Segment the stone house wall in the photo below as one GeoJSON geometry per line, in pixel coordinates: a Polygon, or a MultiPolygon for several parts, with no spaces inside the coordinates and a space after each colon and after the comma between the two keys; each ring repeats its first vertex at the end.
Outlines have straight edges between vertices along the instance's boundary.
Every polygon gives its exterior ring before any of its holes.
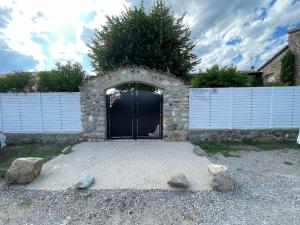
{"type": "Polygon", "coordinates": [[[258,70],[262,72],[262,76],[264,84],[264,85],[268,84],[266,81],[266,76],[271,74],[273,73],[275,77],[275,82],[280,82],[280,76],[281,64],[281,60],[284,55],[288,50],[288,48],[286,47],[282,50],[284,51],[280,51],[279,54],[275,55],[272,60],[268,63],[262,68],[263,69],[258,70]]]}
{"type": "Polygon", "coordinates": [[[295,77],[296,85],[300,85],[300,28],[298,28],[296,29],[291,30],[287,33],[289,33],[288,40],[289,44],[289,48],[291,51],[295,56],[295,77]]]}
{"type": "Polygon", "coordinates": [[[257,70],[262,73],[262,77],[265,85],[267,84],[266,80],[266,76],[273,73],[275,76],[275,82],[280,82],[280,81],[281,59],[288,50],[291,50],[292,52],[295,56],[295,83],[296,85],[300,85],[300,28],[296,28],[288,31],[288,46],[286,46],[275,55],[261,67],[261,68],[257,70]]]}
{"type": "Polygon", "coordinates": [[[124,83],[133,82],[137,82],[146,84],[163,89],[163,138],[166,140],[185,140],[187,137],[189,125],[188,99],[189,89],[182,80],[178,79],[171,75],[166,74],[153,70],[132,67],[134,68],[122,68],[100,75],[86,79],[80,88],[81,98],[81,114],[83,130],[82,137],[90,141],[98,141],[107,139],[106,102],[106,90],[124,83]]]}

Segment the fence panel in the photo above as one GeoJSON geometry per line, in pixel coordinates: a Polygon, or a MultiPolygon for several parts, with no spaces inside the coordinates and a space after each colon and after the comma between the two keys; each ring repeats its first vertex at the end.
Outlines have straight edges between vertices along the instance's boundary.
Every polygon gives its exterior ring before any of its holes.
{"type": "MultiPolygon", "coordinates": [[[[232,128],[238,128],[251,127],[251,111],[252,91],[250,88],[235,88],[234,87],[232,99],[233,97],[232,112],[233,110],[232,119],[232,128]]],[[[219,127],[215,127],[213,128],[217,128],[219,127]]]]}
{"type": "Polygon", "coordinates": [[[232,93],[232,89],[219,89],[218,91],[214,90],[210,91],[210,99],[211,97],[210,106],[211,113],[210,120],[210,126],[212,127],[229,128],[231,127],[231,123],[230,118],[232,113],[231,108],[227,105],[232,105],[232,101],[231,97],[232,93]],[[216,107],[211,107],[214,106],[216,107]]]}
{"type": "Polygon", "coordinates": [[[260,88],[252,89],[252,93],[251,112],[251,126],[254,128],[269,128],[270,126],[271,113],[270,112],[271,109],[272,89],[267,87],[268,88],[260,88]]]}
{"type": "Polygon", "coordinates": [[[226,128],[239,129],[252,129],[275,128],[300,128],[300,87],[252,87],[248,88],[191,88],[189,105],[190,109],[190,129],[222,129],[226,128]]]}
{"type": "Polygon", "coordinates": [[[210,109],[210,100],[211,90],[209,89],[190,89],[189,100],[189,116],[190,124],[189,122],[190,129],[203,128],[209,127],[210,125],[210,116],[211,118],[210,109]],[[198,102],[204,103],[202,104],[198,104],[198,102]]]}
{"type": "Polygon", "coordinates": [[[32,93],[24,94],[20,93],[16,94],[12,93],[0,93],[0,130],[3,132],[73,132],[81,132],[80,107],[80,93],[75,93],[32,93]]]}
{"type": "Polygon", "coordinates": [[[14,94],[5,94],[4,98],[2,94],[1,97],[1,105],[2,123],[3,125],[2,130],[12,132],[16,131],[20,131],[22,130],[21,121],[21,115],[19,103],[19,99],[18,95],[14,94]]]}
{"type": "Polygon", "coordinates": [[[64,104],[61,104],[61,115],[62,129],[63,131],[76,130],[81,130],[81,119],[80,104],[78,104],[78,101],[80,101],[80,93],[67,93],[61,96],[61,102],[64,104]]]}

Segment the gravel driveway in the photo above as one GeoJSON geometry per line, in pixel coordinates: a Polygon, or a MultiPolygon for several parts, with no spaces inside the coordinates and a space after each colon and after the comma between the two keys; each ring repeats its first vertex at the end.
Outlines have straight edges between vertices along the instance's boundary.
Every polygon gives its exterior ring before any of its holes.
{"type": "Polygon", "coordinates": [[[65,155],[60,155],[45,164],[39,177],[30,184],[26,186],[27,189],[44,190],[65,190],[75,185],[81,175],[92,175],[95,179],[95,184],[91,186],[91,189],[171,189],[167,182],[175,173],[185,173],[190,183],[190,190],[209,190],[207,165],[211,163],[204,157],[197,157],[193,152],[193,145],[188,142],[169,142],[161,140],[149,140],[127,141],[117,140],[119,141],[91,142],[84,142],[74,146],[72,153],[65,155]]]}
{"type": "Polygon", "coordinates": [[[11,188],[0,191],[0,224],[34,224],[39,225],[74,224],[118,224],[122,225],[143,224],[163,225],[176,224],[201,224],[210,225],[215,224],[224,225],[228,224],[233,225],[257,225],[264,224],[293,225],[300,224],[300,150],[281,150],[280,151],[258,152],[238,152],[238,157],[225,158],[221,156],[210,157],[210,161],[227,165],[230,169],[234,178],[236,188],[233,193],[220,194],[206,191],[182,191],[160,190],[91,190],[79,192],[71,190],[57,192],[53,191],[39,191],[19,190],[11,188]]]}

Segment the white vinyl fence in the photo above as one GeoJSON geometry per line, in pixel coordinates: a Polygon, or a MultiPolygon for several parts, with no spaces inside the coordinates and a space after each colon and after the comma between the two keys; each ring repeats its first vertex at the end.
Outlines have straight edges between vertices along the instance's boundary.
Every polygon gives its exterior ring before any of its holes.
{"type": "Polygon", "coordinates": [[[242,129],[277,128],[300,128],[300,87],[259,87],[255,88],[252,87],[248,88],[194,88],[190,89],[189,102],[189,119],[190,129],[242,129]]]}
{"type": "Polygon", "coordinates": [[[61,93],[57,92],[55,93],[26,93],[28,94],[20,93],[17,94],[13,93],[0,93],[0,131],[5,132],[14,132],[18,133],[23,132],[81,132],[80,103],[80,92],[66,93],[61,93]]]}

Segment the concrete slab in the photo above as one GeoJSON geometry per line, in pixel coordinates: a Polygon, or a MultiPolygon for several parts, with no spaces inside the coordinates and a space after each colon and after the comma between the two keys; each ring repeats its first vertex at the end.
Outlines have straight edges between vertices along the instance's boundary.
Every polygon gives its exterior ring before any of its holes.
{"type": "Polygon", "coordinates": [[[91,189],[173,189],[168,186],[167,181],[173,175],[180,172],[186,175],[191,184],[190,190],[208,190],[208,172],[207,167],[210,162],[207,158],[198,156],[193,153],[193,145],[188,142],[167,142],[160,140],[148,140],[150,141],[141,140],[137,141],[117,141],[95,142],[87,142],[81,143],[73,147],[73,151],[69,154],[65,155],[60,155],[44,165],[40,176],[34,180],[31,184],[24,186],[28,189],[47,190],[63,190],[72,188],[81,175],[90,175],[95,178],[95,182],[91,189]]]}

